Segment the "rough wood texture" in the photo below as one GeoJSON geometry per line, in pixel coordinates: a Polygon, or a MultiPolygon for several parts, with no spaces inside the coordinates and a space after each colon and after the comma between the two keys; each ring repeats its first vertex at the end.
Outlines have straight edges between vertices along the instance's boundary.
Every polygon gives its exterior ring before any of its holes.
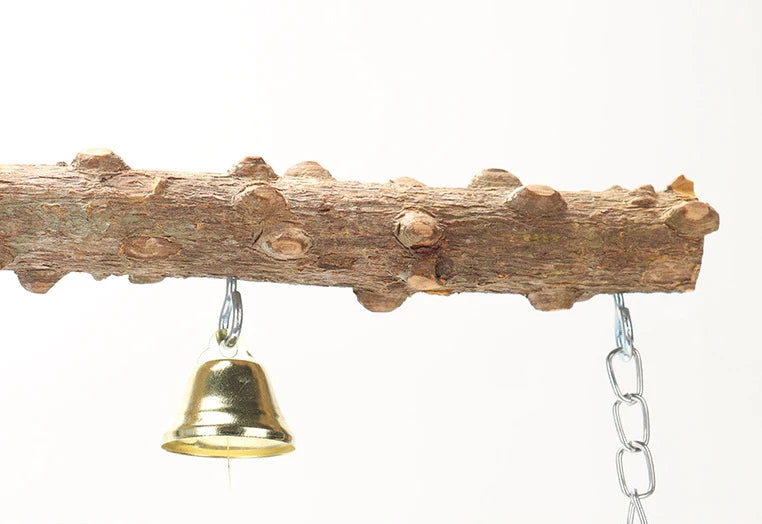
{"type": "Polygon", "coordinates": [[[0,267],[15,271],[25,289],[43,294],[68,272],[89,272],[96,278],[128,274],[132,283],[156,283],[165,277],[237,277],[241,279],[353,288],[360,303],[372,311],[392,311],[417,291],[445,295],[455,292],[521,293],[541,310],[563,309],[599,293],[687,291],[694,288],[701,262],[704,236],[719,227],[719,216],[709,205],[696,201],[691,182],[680,176],[664,192],[647,185],[630,191],[616,186],[602,192],[559,192],[546,186],[525,185],[505,170],[490,169],[479,172],[468,188],[432,188],[406,176],[381,185],[337,180],[316,162],[298,163],[280,177],[259,157],[246,157],[226,174],[186,173],[134,170],[111,151],[100,149],[79,153],[70,166],[0,165],[0,267]]]}

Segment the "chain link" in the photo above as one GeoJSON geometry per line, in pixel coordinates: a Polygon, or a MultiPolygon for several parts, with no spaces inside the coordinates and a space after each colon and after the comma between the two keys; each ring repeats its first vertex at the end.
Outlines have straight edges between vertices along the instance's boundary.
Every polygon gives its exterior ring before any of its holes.
{"type": "Polygon", "coordinates": [[[627,524],[634,524],[634,518],[637,514],[639,520],[641,524],[647,524],[647,521],[644,510],[642,506],[638,492],[635,490],[630,498],[630,503],[628,511],[627,524]]]}
{"type": "Polygon", "coordinates": [[[617,398],[612,409],[615,428],[622,446],[616,453],[616,467],[620,488],[629,501],[627,524],[634,524],[636,515],[641,524],[648,524],[641,501],[654,493],[656,485],[653,458],[648,446],[650,439],[650,416],[648,406],[643,396],[643,384],[642,363],[640,355],[633,345],[634,336],[629,311],[624,304],[624,298],[620,292],[614,295],[616,311],[615,322],[615,336],[618,346],[606,356],[607,374],[614,393],[617,398]],[[642,455],[646,468],[648,484],[645,490],[633,488],[628,484],[623,462],[625,453],[642,455]],[[629,438],[622,423],[622,409],[623,405],[630,409],[638,407],[641,415],[641,427],[640,438],[634,439],[629,438]],[[617,356],[634,367],[635,381],[634,391],[624,391],[614,368],[614,360],[617,356]]]}

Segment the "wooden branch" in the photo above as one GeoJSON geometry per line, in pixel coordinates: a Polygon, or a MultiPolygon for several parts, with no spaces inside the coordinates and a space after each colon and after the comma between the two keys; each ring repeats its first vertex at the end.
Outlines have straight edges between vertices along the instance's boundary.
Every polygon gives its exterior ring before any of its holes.
{"type": "Polygon", "coordinates": [[[43,294],[68,272],[90,272],[96,279],[127,274],[133,283],[155,283],[165,277],[237,277],[246,280],[352,287],[360,303],[372,311],[391,311],[413,293],[491,292],[524,294],[538,310],[561,309],[599,293],[684,291],[694,289],[702,257],[703,236],[719,228],[719,215],[708,205],[696,200],[691,182],[681,176],[663,192],[646,185],[630,191],[617,186],[601,192],[559,192],[547,186],[525,185],[505,170],[491,169],[478,173],[468,188],[432,188],[404,176],[383,185],[336,180],[316,162],[304,162],[290,168],[280,178],[260,157],[247,157],[226,174],[192,173],[134,170],[110,150],[90,150],[78,154],[70,166],[0,165],[0,268],[14,270],[25,289],[43,294]]]}

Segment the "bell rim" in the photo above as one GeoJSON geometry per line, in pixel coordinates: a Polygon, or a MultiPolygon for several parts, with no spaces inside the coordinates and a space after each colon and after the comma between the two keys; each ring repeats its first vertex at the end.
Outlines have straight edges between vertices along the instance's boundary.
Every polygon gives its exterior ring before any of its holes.
{"type": "Polygon", "coordinates": [[[280,431],[270,428],[248,426],[222,425],[212,425],[208,426],[182,426],[168,432],[164,435],[164,443],[181,439],[211,437],[219,436],[224,437],[242,437],[272,440],[290,444],[294,438],[285,430],[280,431]]]}
{"type": "Polygon", "coordinates": [[[287,443],[282,446],[267,448],[233,449],[221,449],[203,448],[184,442],[182,438],[163,443],[161,448],[167,451],[178,454],[210,458],[262,458],[281,455],[294,451],[295,447],[291,444],[287,443]]]}
{"type": "Polygon", "coordinates": [[[289,433],[268,428],[232,426],[221,426],[204,426],[180,427],[165,434],[162,446],[164,450],[176,453],[204,457],[227,458],[266,457],[284,454],[295,450],[292,437],[289,433]],[[207,437],[234,437],[258,440],[269,440],[278,444],[263,448],[252,447],[247,449],[236,448],[232,449],[212,448],[206,448],[186,442],[187,441],[207,437]]]}

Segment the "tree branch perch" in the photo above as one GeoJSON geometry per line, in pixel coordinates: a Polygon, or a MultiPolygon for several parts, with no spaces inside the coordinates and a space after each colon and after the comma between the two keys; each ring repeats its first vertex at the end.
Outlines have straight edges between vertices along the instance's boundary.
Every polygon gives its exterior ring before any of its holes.
{"type": "Polygon", "coordinates": [[[14,270],[25,289],[43,294],[68,272],[90,272],[96,279],[127,274],[133,283],[155,283],[166,277],[238,277],[245,280],[351,287],[362,304],[371,311],[391,311],[413,293],[495,292],[524,294],[538,310],[562,309],[602,292],[680,292],[694,289],[701,262],[704,236],[719,228],[719,215],[708,205],[695,199],[692,183],[681,176],[663,192],[646,185],[630,191],[616,186],[601,192],[560,192],[543,185],[524,185],[513,175],[497,168],[479,172],[467,188],[432,188],[405,176],[382,185],[337,180],[316,162],[298,163],[279,177],[260,157],[247,157],[225,174],[133,170],[112,151],[102,149],[80,152],[69,166],[0,165],[0,268],[14,270]]]}

